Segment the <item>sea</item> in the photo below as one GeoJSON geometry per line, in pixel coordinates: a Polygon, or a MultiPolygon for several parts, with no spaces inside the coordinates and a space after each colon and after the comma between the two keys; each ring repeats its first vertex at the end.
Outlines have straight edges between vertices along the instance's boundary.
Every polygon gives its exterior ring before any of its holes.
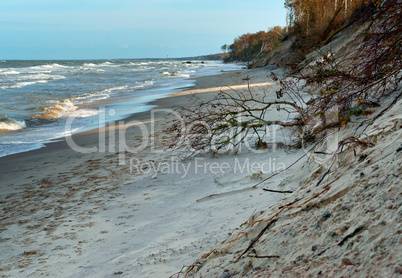
{"type": "Polygon", "coordinates": [[[226,64],[221,61],[187,61],[171,59],[137,59],[133,60],[99,60],[27,61],[0,61],[0,157],[44,147],[48,143],[72,134],[99,128],[99,114],[111,108],[115,111],[112,117],[108,116],[108,121],[116,121],[137,113],[150,110],[154,107],[149,103],[157,99],[166,97],[171,93],[189,88],[196,84],[192,78],[203,76],[219,74],[223,72],[242,69],[243,65],[231,64],[226,64]],[[74,118],[73,127],[66,130],[66,120],[74,118]]]}

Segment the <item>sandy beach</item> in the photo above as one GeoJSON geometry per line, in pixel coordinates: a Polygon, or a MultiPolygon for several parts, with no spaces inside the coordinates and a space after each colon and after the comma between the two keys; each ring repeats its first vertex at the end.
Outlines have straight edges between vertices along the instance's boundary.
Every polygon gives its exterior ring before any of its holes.
{"type": "Polygon", "coordinates": [[[350,1],[256,1],[234,6],[232,1],[35,1],[1,1],[3,39],[0,54],[0,278],[41,277],[74,278],[296,278],[402,278],[402,47],[402,0],[350,1]]]}
{"type": "MultiPolygon", "coordinates": [[[[1,247],[0,268],[3,277],[116,277],[168,277],[194,261],[202,251],[210,249],[255,212],[278,201],[286,195],[266,192],[252,186],[277,168],[287,166],[299,157],[301,151],[288,153],[280,149],[256,154],[244,151],[238,154],[228,154],[213,158],[209,155],[200,155],[183,163],[180,158],[183,150],[168,151],[173,136],[165,131],[176,119],[177,115],[171,110],[179,107],[193,105],[202,100],[211,99],[219,90],[246,89],[248,79],[253,90],[271,93],[274,98],[276,86],[268,77],[270,69],[262,69],[237,71],[198,78],[196,86],[187,90],[174,93],[169,97],[152,102],[157,110],[152,120],[150,112],[139,113],[108,127],[71,136],[74,144],[86,150],[96,147],[97,151],[90,153],[79,153],[72,149],[65,140],[48,144],[45,148],[0,158],[0,181],[2,193],[0,197],[1,218],[0,243],[1,247]],[[125,144],[131,148],[144,147],[136,153],[126,151],[127,147],[120,144],[123,135],[125,144]],[[147,130],[148,136],[141,130],[139,125],[147,130]],[[221,169],[215,165],[225,165],[225,169],[221,169]]],[[[286,183],[285,189],[290,190],[297,185],[298,166],[269,181],[273,189],[286,183]]]]}

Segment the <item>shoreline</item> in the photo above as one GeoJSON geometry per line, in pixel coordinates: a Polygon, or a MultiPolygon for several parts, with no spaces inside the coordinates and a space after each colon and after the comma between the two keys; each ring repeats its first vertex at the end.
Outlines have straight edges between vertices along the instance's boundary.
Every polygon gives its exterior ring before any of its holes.
{"type": "MultiPolygon", "coordinates": [[[[156,62],[134,63],[127,61],[117,63],[99,62],[94,64],[89,61],[78,63],[74,61],[67,61],[60,64],[54,63],[36,64],[32,61],[24,61],[26,67],[19,69],[20,64],[11,64],[7,66],[16,73],[23,73],[32,68],[32,74],[23,77],[28,80],[31,75],[35,77],[35,72],[46,68],[48,77],[59,76],[58,83],[51,83],[41,86],[39,81],[27,94],[28,98],[27,105],[39,106],[37,109],[25,109],[24,104],[16,105],[17,109],[15,113],[6,109],[2,112],[7,114],[1,123],[4,133],[1,137],[0,156],[4,156],[41,148],[68,135],[80,133],[102,127],[111,122],[122,120],[131,115],[152,109],[150,102],[169,96],[173,92],[184,90],[194,87],[195,81],[189,77],[194,77],[212,74],[219,74],[225,71],[240,69],[241,66],[219,62],[206,63],[205,66],[199,63],[189,66],[178,60],[174,60],[168,64],[160,61],[156,62]],[[103,72],[104,77],[97,83],[89,83],[78,89],[69,80],[81,71],[88,73],[88,80],[96,77],[97,72],[103,72]],[[42,86],[49,86],[55,91],[51,101],[42,101],[40,95],[36,92],[46,88],[42,86]],[[67,120],[76,117],[70,130],[65,129],[67,120]],[[70,86],[72,91],[58,93],[58,87],[63,88],[70,86]],[[110,109],[114,109],[114,114],[107,115],[103,112],[110,109]],[[144,74],[139,75],[136,67],[144,74]],[[116,80],[112,75],[116,73],[116,80]],[[18,130],[13,131],[14,127],[18,130]]],[[[5,108],[13,95],[8,96],[7,86],[4,95],[5,108]]],[[[31,82],[21,82],[22,87],[31,82]]],[[[79,78],[79,82],[86,81],[79,78]]],[[[23,89],[15,89],[20,90],[24,93],[23,89]]],[[[44,98],[49,97],[44,94],[44,98]]]]}

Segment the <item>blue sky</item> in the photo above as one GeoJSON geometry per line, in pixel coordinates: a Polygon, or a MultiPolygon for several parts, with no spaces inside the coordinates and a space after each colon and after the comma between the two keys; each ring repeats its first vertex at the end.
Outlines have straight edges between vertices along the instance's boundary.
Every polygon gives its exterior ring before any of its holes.
{"type": "Polygon", "coordinates": [[[202,0],[38,0],[0,0],[0,59],[98,59],[129,58],[153,58],[194,56],[220,52],[220,45],[232,43],[234,38],[244,33],[264,30],[277,25],[285,26],[285,11],[282,0],[202,0]]]}

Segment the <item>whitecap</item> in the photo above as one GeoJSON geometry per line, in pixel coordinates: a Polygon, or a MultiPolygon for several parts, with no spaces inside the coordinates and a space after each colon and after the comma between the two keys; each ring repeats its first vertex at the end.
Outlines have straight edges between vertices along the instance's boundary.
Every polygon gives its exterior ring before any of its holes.
{"type": "Polygon", "coordinates": [[[91,67],[98,66],[96,64],[90,63],[84,63],[83,66],[87,66],[91,67]]]}
{"type": "Polygon", "coordinates": [[[138,81],[134,83],[137,84],[131,87],[132,88],[142,88],[148,86],[150,86],[154,84],[154,81],[150,80],[142,82],[138,82],[138,81]]]}
{"type": "Polygon", "coordinates": [[[21,73],[19,72],[14,70],[10,70],[8,71],[4,71],[0,72],[0,74],[7,75],[16,75],[21,73]]]}
{"type": "Polygon", "coordinates": [[[8,131],[14,130],[18,130],[22,129],[26,127],[26,123],[23,121],[18,121],[13,119],[3,118],[4,119],[0,119],[0,130],[3,131],[10,130],[8,131]]]}
{"type": "Polygon", "coordinates": [[[0,87],[1,89],[18,88],[22,88],[27,86],[36,84],[41,83],[46,83],[49,81],[45,80],[36,80],[38,81],[22,82],[18,82],[12,85],[8,85],[0,87]]]}
{"type": "Polygon", "coordinates": [[[42,65],[38,67],[43,68],[52,68],[50,69],[57,68],[71,68],[68,66],[62,65],[55,63],[52,64],[42,65]]]}
{"type": "Polygon", "coordinates": [[[56,102],[56,104],[50,106],[42,107],[40,108],[44,111],[40,114],[31,115],[30,117],[35,119],[39,119],[52,120],[57,118],[66,117],[67,117],[74,112],[77,108],[69,99],[62,99],[64,100],[56,101],[49,101],[52,102],[56,102]]]}
{"type": "Polygon", "coordinates": [[[99,113],[100,115],[100,110],[92,109],[78,109],[69,115],[69,117],[80,118],[84,118],[98,115],[99,113]]]}
{"type": "Polygon", "coordinates": [[[94,68],[82,67],[81,69],[85,70],[85,71],[100,72],[105,72],[105,70],[101,69],[94,68]]]}

